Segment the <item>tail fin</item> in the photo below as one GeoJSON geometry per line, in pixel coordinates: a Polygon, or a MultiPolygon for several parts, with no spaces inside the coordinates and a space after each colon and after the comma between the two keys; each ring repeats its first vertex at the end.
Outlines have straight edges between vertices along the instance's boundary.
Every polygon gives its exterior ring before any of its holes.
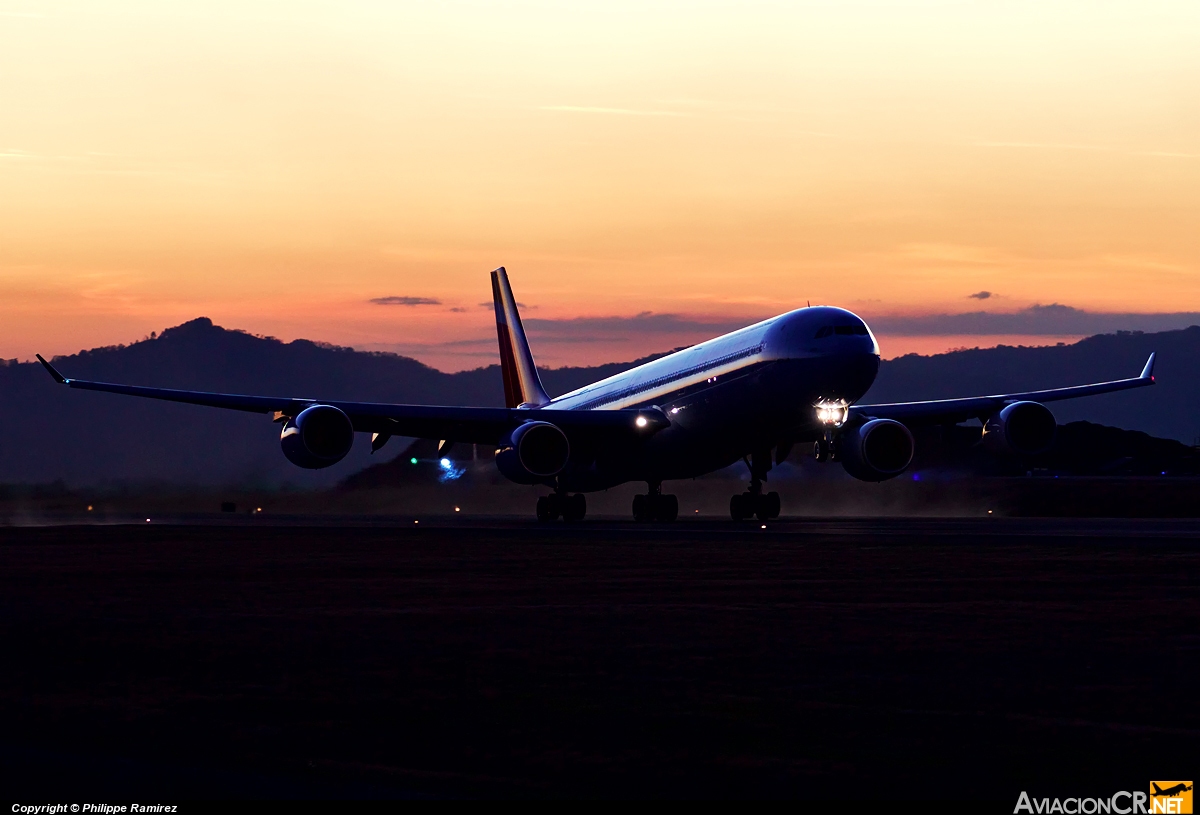
{"type": "Polygon", "coordinates": [[[1154,793],[1157,795],[1161,795],[1163,791],[1156,783],[1152,782],[1150,783],[1154,789],[1154,793]]]}
{"type": "Polygon", "coordinates": [[[526,405],[540,407],[551,401],[542,386],[531,354],[505,268],[501,267],[491,273],[493,296],[496,316],[500,358],[504,385],[506,406],[510,408],[526,405]]]}

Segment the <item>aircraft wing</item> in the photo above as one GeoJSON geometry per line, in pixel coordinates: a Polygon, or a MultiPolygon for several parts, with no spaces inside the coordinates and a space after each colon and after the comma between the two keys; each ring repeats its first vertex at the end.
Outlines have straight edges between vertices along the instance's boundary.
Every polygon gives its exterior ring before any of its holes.
{"type": "Polygon", "coordinates": [[[78,380],[65,377],[38,354],[38,359],[56,381],[72,388],[97,391],[257,413],[274,414],[277,419],[294,416],[306,408],[318,404],[336,406],[350,418],[356,431],[432,439],[448,439],[463,443],[496,444],[505,432],[527,421],[545,421],[553,423],[569,434],[576,432],[638,436],[648,436],[668,426],[671,421],[657,408],[595,411],[544,409],[468,407],[363,403],[305,398],[244,395],[168,389],[78,380]]]}
{"type": "Polygon", "coordinates": [[[849,411],[852,416],[893,419],[909,424],[954,424],[973,418],[984,419],[1011,403],[1021,401],[1050,402],[1155,385],[1153,373],[1155,354],[1151,353],[1139,377],[1085,385],[1029,392],[931,401],[851,406],[849,411]]]}

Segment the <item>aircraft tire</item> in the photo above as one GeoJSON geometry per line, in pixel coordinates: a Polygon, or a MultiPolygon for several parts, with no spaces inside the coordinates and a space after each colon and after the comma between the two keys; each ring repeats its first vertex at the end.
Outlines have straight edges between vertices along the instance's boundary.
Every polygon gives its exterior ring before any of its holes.
{"type": "Polygon", "coordinates": [[[672,494],[668,494],[659,496],[657,510],[655,514],[657,520],[667,522],[675,521],[678,516],[678,500],[676,495],[672,494]]]}
{"type": "Polygon", "coordinates": [[[746,519],[749,514],[747,511],[747,502],[743,494],[734,494],[730,500],[730,515],[733,521],[741,521],[746,519]]]}
{"type": "Polygon", "coordinates": [[[634,520],[638,522],[642,522],[650,520],[649,506],[650,502],[648,496],[643,494],[634,495],[632,507],[634,520]]]}
{"type": "Polygon", "coordinates": [[[571,522],[578,522],[583,520],[586,514],[586,500],[584,494],[580,493],[566,497],[564,502],[563,517],[564,521],[571,522]]]}
{"type": "Polygon", "coordinates": [[[814,447],[814,457],[817,462],[826,462],[830,460],[831,456],[831,451],[829,443],[826,440],[822,439],[815,442],[814,447]]]}
{"type": "Polygon", "coordinates": [[[560,513],[559,502],[554,494],[537,498],[536,513],[539,522],[549,522],[555,520],[560,513]]]}

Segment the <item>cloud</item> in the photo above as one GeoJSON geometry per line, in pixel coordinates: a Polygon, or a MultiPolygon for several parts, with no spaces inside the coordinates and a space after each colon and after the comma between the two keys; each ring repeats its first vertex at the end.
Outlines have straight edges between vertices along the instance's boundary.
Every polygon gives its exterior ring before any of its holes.
{"type": "Polygon", "coordinates": [[[373,298],[368,302],[378,305],[397,305],[408,306],[431,305],[441,305],[441,301],[435,298],[406,296],[386,296],[384,297],[373,298]]]}
{"type": "Polygon", "coordinates": [[[656,313],[647,311],[631,316],[580,317],[565,319],[548,319],[534,318],[525,320],[524,325],[530,337],[542,341],[561,343],[638,341],[644,338],[650,341],[665,337],[691,337],[697,340],[713,337],[751,324],[757,320],[749,318],[714,318],[692,317],[671,313],[656,313]]]}
{"type": "Polygon", "coordinates": [[[991,292],[985,290],[968,295],[968,299],[969,298],[981,300],[985,300],[990,298],[994,296],[991,292]]]}
{"type": "Polygon", "coordinates": [[[1101,145],[1058,143],[988,141],[975,143],[976,147],[991,148],[1005,148],[1088,151],[1116,153],[1137,156],[1183,158],[1200,158],[1200,154],[1155,150],[1133,150],[1101,145]]]}
{"type": "Polygon", "coordinates": [[[558,105],[560,106],[540,106],[539,110],[557,112],[639,116],[669,116],[673,117],[690,115],[683,112],[655,110],[642,110],[600,107],[558,105]]]}
{"type": "Polygon", "coordinates": [[[992,312],[980,311],[957,314],[941,314],[910,316],[878,316],[867,320],[877,334],[899,336],[1010,335],[1053,336],[1084,336],[1126,330],[1152,332],[1174,330],[1200,324],[1200,313],[1190,312],[1168,313],[1115,313],[1091,312],[1059,304],[1033,306],[1016,312],[992,312]]]}

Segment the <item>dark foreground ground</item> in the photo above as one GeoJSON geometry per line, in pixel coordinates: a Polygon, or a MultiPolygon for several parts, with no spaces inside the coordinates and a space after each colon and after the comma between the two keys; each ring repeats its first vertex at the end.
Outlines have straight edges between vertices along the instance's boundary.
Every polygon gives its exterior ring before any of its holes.
{"type": "Polygon", "coordinates": [[[810,521],[744,527],[695,521],[662,528],[600,522],[575,528],[476,522],[349,526],[71,526],[0,529],[0,787],[10,798],[385,797],[434,796],[774,796],[841,799],[995,799],[1011,812],[1018,794],[1108,796],[1117,790],[1146,790],[1150,779],[1193,779],[1200,764],[1200,521],[1046,521],[998,519],[810,521]]]}

